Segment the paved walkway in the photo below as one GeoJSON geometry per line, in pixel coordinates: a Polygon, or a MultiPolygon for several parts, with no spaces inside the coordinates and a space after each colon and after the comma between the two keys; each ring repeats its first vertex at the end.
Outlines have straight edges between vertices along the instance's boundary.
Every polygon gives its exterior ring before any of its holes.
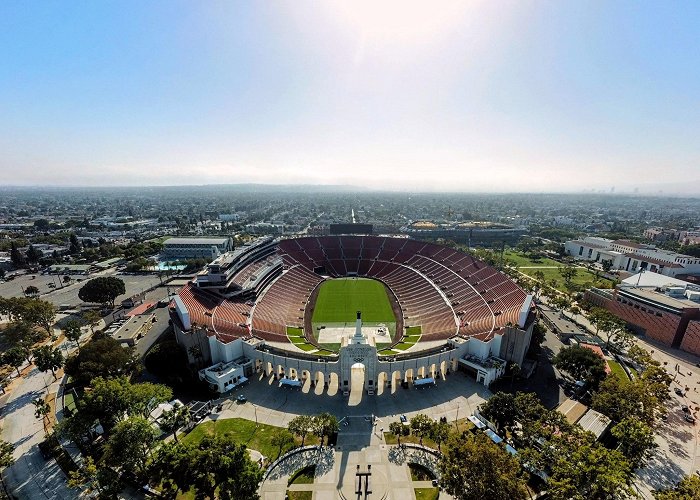
{"type": "Polygon", "coordinates": [[[388,429],[390,422],[399,420],[400,415],[405,414],[408,418],[419,413],[426,413],[436,419],[444,416],[450,421],[466,418],[482,403],[492,395],[489,389],[459,371],[449,375],[444,381],[438,380],[436,386],[419,389],[404,389],[399,387],[393,395],[389,389],[381,395],[369,396],[365,394],[360,404],[352,407],[348,406],[348,398],[339,393],[333,396],[324,393],[318,395],[312,390],[306,393],[302,390],[277,387],[277,383],[269,378],[257,375],[247,384],[236,389],[224,405],[221,418],[239,417],[258,422],[284,427],[291,419],[300,414],[313,415],[325,411],[332,413],[339,419],[348,416],[365,416],[374,415],[379,418],[379,426],[388,429]],[[249,401],[243,404],[236,404],[235,399],[241,393],[249,401]]]}
{"type": "MultiPolygon", "coordinates": [[[[371,422],[361,417],[351,417],[352,423],[348,426],[342,426],[338,438],[337,447],[308,450],[294,455],[279,464],[271,473],[260,489],[262,500],[283,500],[287,490],[298,491],[312,491],[314,500],[329,500],[357,498],[356,490],[357,472],[371,472],[370,483],[372,498],[382,498],[388,500],[410,500],[415,499],[414,487],[432,487],[431,483],[426,481],[412,482],[408,463],[420,463],[434,469],[436,459],[434,455],[421,450],[405,449],[385,444],[381,432],[371,422]],[[313,484],[286,485],[289,477],[298,470],[311,465],[316,465],[315,480],[313,484]]],[[[440,499],[450,499],[449,495],[441,492],[440,499]]]]}
{"type": "Polygon", "coordinates": [[[38,397],[44,397],[48,391],[55,393],[58,389],[58,381],[54,382],[51,373],[43,373],[33,367],[28,375],[14,389],[2,411],[3,415],[2,421],[3,439],[15,445],[15,464],[5,470],[3,474],[8,490],[16,497],[20,499],[72,499],[77,497],[77,492],[68,488],[66,484],[66,478],[55,460],[44,461],[37,446],[45,437],[42,421],[34,417],[34,406],[31,402],[38,397]]]}
{"type": "MultiPolygon", "coordinates": [[[[67,488],[65,475],[54,459],[45,461],[38,448],[38,444],[46,438],[42,420],[35,418],[33,401],[37,398],[44,398],[48,395],[55,396],[56,416],[60,419],[62,415],[62,399],[59,393],[61,377],[54,381],[51,372],[42,373],[31,364],[22,369],[23,377],[15,379],[1,409],[0,424],[3,439],[15,446],[15,464],[2,472],[8,490],[18,499],[77,499],[79,491],[67,488]]],[[[61,334],[58,340],[52,344],[61,349],[65,357],[77,350],[75,343],[67,341],[61,334]]],[[[91,334],[88,329],[84,328],[80,344],[84,343],[91,334]]],[[[78,451],[74,449],[72,455],[78,451]]]]}

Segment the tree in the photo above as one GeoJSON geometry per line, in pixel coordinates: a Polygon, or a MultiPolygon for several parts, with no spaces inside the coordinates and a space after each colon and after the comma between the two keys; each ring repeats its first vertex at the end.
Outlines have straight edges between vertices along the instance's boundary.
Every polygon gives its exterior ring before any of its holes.
{"type": "Polygon", "coordinates": [[[114,339],[105,336],[103,337],[93,337],[93,340],[83,345],[79,353],[69,358],[66,362],[65,371],[79,383],[88,386],[95,377],[114,377],[122,375],[129,375],[139,366],[133,347],[124,348],[114,339]]]}
{"type": "Polygon", "coordinates": [[[154,482],[162,484],[162,491],[169,493],[168,498],[175,497],[179,491],[188,491],[194,486],[198,476],[206,473],[200,464],[201,450],[189,443],[179,442],[180,443],[166,442],[159,446],[149,469],[149,475],[154,482]]]}
{"type": "Polygon", "coordinates": [[[410,432],[410,426],[405,425],[401,422],[391,422],[389,425],[389,431],[397,437],[397,441],[399,446],[401,445],[401,437],[409,436],[410,432]]]}
{"type": "Polygon", "coordinates": [[[196,498],[248,499],[259,500],[257,491],[263,472],[250,458],[245,446],[235,443],[230,436],[205,437],[196,447],[187,443],[167,443],[159,448],[149,474],[156,480],[169,486],[174,485],[177,490],[184,491],[194,489],[196,498]]]}
{"type": "Polygon", "coordinates": [[[116,498],[123,489],[123,485],[118,474],[113,469],[103,466],[98,467],[90,456],[86,456],[80,468],[76,470],[70,471],[68,485],[71,488],[85,487],[87,493],[97,492],[97,498],[104,499],[111,499],[116,498]]]}
{"type": "Polygon", "coordinates": [[[21,268],[26,264],[26,260],[24,256],[20,251],[17,246],[17,244],[13,241],[11,244],[11,250],[10,255],[11,261],[16,268],[21,268]]]}
{"type": "Polygon", "coordinates": [[[326,437],[328,442],[333,434],[337,433],[339,429],[339,425],[336,417],[330,413],[324,412],[312,418],[315,432],[319,437],[322,445],[323,445],[324,436],[326,437]]]}
{"type": "Polygon", "coordinates": [[[611,429],[611,433],[618,441],[619,445],[619,449],[630,462],[634,468],[642,466],[647,459],[651,457],[654,449],[658,446],[655,442],[653,429],[643,422],[634,418],[626,418],[611,429]]]}
{"type": "Polygon", "coordinates": [[[308,434],[311,433],[314,424],[313,417],[306,415],[300,415],[295,417],[288,423],[287,428],[293,435],[299,436],[302,440],[301,446],[304,446],[305,439],[308,434]]]}
{"type": "Polygon", "coordinates": [[[94,328],[99,325],[102,319],[98,311],[94,310],[89,310],[82,314],[84,323],[89,326],[92,333],[94,333],[94,328]]]}
{"type": "Polygon", "coordinates": [[[17,370],[17,376],[20,377],[21,375],[19,368],[22,366],[29,352],[27,348],[19,346],[11,348],[2,354],[2,359],[3,363],[13,367],[17,370]]]}
{"type": "Polygon", "coordinates": [[[480,408],[480,413],[487,419],[495,424],[497,430],[501,433],[507,429],[513,427],[516,420],[515,396],[511,394],[502,392],[498,392],[486,401],[480,408]]]}
{"type": "Polygon", "coordinates": [[[35,264],[43,257],[43,253],[32,245],[29,245],[29,246],[26,253],[26,260],[30,263],[35,264]]]}
{"type": "Polygon", "coordinates": [[[70,242],[69,251],[71,255],[75,255],[80,253],[81,249],[81,246],[79,241],[77,237],[73,232],[70,236],[70,242]]]}
{"type": "Polygon", "coordinates": [[[34,350],[34,363],[41,372],[51,371],[55,381],[57,380],[56,371],[62,367],[64,363],[64,358],[62,352],[57,348],[53,348],[49,345],[45,345],[34,350]]]}
{"type": "MultiPolygon", "coordinates": [[[[590,439],[585,443],[566,447],[566,452],[560,452],[552,466],[548,489],[550,496],[553,500],[588,499],[623,499],[636,497],[632,484],[632,469],[630,464],[624,456],[618,450],[610,450],[590,439]]],[[[555,440],[556,443],[561,443],[567,438],[563,437],[555,440]]]]}
{"type": "Polygon", "coordinates": [[[662,367],[651,365],[636,379],[632,381],[618,377],[608,377],[601,383],[597,392],[593,394],[591,406],[618,423],[629,417],[640,421],[653,428],[658,416],[666,412],[664,403],[670,398],[669,387],[672,378],[662,367]]]}
{"type": "Polygon", "coordinates": [[[673,488],[657,491],[653,493],[655,500],[697,500],[700,496],[700,477],[694,474],[686,476],[673,488]]]}
{"type": "Polygon", "coordinates": [[[80,288],[78,295],[80,299],[86,302],[91,302],[105,304],[110,304],[113,308],[116,297],[126,293],[125,285],[123,280],[112,276],[95,278],[90,280],[80,288]]]}
{"type": "Polygon", "coordinates": [[[592,325],[596,327],[595,335],[600,337],[600,331],[606,334],[606,350],[612,346],[618,350],[623,350],[631,346],[634,340],[634,336],[628,331],[625,321],[619,318],[609,311],[602,308],[597,307],[592,309],[589,314],[588,318],[592,325]]]}
{"type": "Polygon", "coordinates": [[[590,382],[592,386],[596,387],[605,377],[605,360],[592,350],[578,345],[562,348],[552,361],[553,365],[558,369],[566,372],[577,380],[590,382]]]}
{"type": "Polygon", "coordinates": [[[518,500],[528,498],[524,480],[520,476],[520,465],[517,460],[483,434],[476,434],[464,433],[460,435],[453,434],[446,442],[446,448],[439,462],[439,466],[441,473],[441,483],[447,493],[459,500],[481,500],[486,498],[518,500]]]}
{"type": "Polygon", "coordinates": [[[24,319],[32,324],[45,329],[48,335],[52,335],[57,311],[56,306],[47,301],[41,300],[29,300],[25,307],[24,319]]]}
{"type": "Polygon", "coordinates": [[[546,284],[546,278],[544,272],[540,270],[536,270],[538,271],[535,271],[534,276],[538,283],[542,286],[546,284]]]}
{"type": "Polygon", "coordinates": [[[445,442],[449,437],[451,429],[450,424],[444,421],[440,421],[433,424],[430,430],[429,436],[438,446],[438,450],[441,451],[441,444],[445,442]]]}
{"type": "Polygon", "coordinates": [[[0,440],[0,470],[10,466],[14,463],[13,453],[14,451],[14,446],[10,443],[0,440]]]}
{"type": "Polygon", "coordinates": [[[147,417],[155,406],[172,398],[172,390],[166,386],[148,383],[133,384],[125,377],[106,379],[97,377],[93,381],[90,390],[86,391],[80,401],[79,411],[70,417],[61,421],[63,434],[75,441],[78,440],[91,429],[97,420],[107,435],[111,434],[116,425],[125,419],[131,417],[147,417]]]}
{"type": "Polygon", "coordinates": [[[512,390],[513,383],[515,378],[519,376],[521,372],[521,368],[519,364],[517,363],[513,363],[510,365],[511,383],[511,388],[512,390]]]}
{"type": "Polygon", "coordinates": [[[137,475],[142,478],[146,476],[148,461],[158,436],[156,431],[148,420],[140,416],[134,416],[118,423],[115,427],[106,444],[104,457],[105,463],[112,466],[135,471],[137,475]]]}
{"type": "Polygon", "coordinates": [[[601,265],[604,271],[604,272],[608,273],[611,269],[613,265],[613,261],[609,259],[605,259],[601,261],[601,265]]]}
{"type": "Polygon", "coordinates": [[[80,344],[79,340],[82,333],[81,328],[81,324],[76,320],[69,320],[65,325],[63,329],[64,334],[67,339],[75,343],[80,352],[80,344]]]}
{"type": "Polygon", "coordinates": [[[51,412],[51,408],[47,401],[41,398],[37,398],[32,402],[35,407],[35,418],[42,420],[43,425],[45,434],[48,435],[49,416],[51,412]]]}
{"type": "Polygon", "coordinates": [[[280,430],[275,432],[271,438],[270,442],[272,446],[278,446],[278,452],[277,459],[282,455],[282,450],[294,444],[294,437],[289,431],[285,429],[280,430]]]}
{"type": "Polygon", "coordinates": [[[175,441],[178,442],[177,431],[182,427],[186,426],[191,420],[191,416],[189,407],[176,403],[171,410],[164,411],[160,418],[158,423],[161,429],[165,432],[172,433],[175,441]]]}
{"type": "Polygon", "coordinates": [[[33,285],[29,285],[31,286],[27,286],[24,290],[24,295],[27,297],[36,297],[40,294],[40,290],[35,286],[33,285]]]}
{"type": "Polygon", "coordinates": [[[577,268],[570,266],[560,266],[559,271],[566,284],[570,285],[573,279],[577,274],[577,268]]]}
{"type": "Polygon", "coordinates": [[[424,414],[418,414],[411,418],[410,423],[411,433],[420,439],[419,440],[421,446],[423,443],[423,438],[429,436],[434,422],[431,418],[424,414]]]}
{"type": "Polygon", "coordinates": [[[26,321],[23,320],[19,321],[13,321],[7,326],[3,332],[3,336],[8,340],[11,345],[16,346],[21,346],[26,348],[30,348],[45,337],[44,333],[37,332],[31,324],[26,321]]]}

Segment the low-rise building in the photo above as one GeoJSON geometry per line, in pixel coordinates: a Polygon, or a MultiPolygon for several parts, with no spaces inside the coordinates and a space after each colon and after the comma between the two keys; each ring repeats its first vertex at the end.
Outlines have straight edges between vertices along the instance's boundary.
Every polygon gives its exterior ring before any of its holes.
{"type": "Polygon", "coordinates": [[[179,238],[168,238],[163,244],[163,251],[161,255],[161,260],[183,260],[201,258],[212,260],[222,254],[233,250],[233,240],[229,237],[179,238]]]}
{"type": "Polygon", "coordinates": [[[136,345],[147,333],[151,328],[155,319],[155,315],[153,312],[144,314],[132,316],[113,334],[113,338],[119,342],[131,346],[136,345]]]}
{"type": "Polygon", "coordinates": [[[586,292],[585,299],[594,305],[606,308],[625,321],[629,327],[635,334],[649,338],[654,341],[695,354],[700,356],[700,286],[687,283],[683,281],[654,273],[640,273],[626,279],[614,290],[603,290],[592,288],[586,292]]]}
{"type": "Polygon", "coordinates": [[[582,239],[567,241],[565,245],[565,252],[576,259],[601,263],[608,260],[611,264],[611,269],[622,270],[633,273],[643,270],[661,274],[671,277],[700,274],[700,258],[656,248],[652,245],[646,245],[626,240],[612,240],[594,237],[586,237],[582,239]]]}

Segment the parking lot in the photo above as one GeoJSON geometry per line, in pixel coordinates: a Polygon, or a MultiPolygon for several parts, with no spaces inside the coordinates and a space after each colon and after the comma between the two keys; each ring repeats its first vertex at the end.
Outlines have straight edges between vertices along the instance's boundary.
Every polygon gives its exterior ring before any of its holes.
{"type": "Polygon", "coordinates": [[[29,286],[36,286],[40,292],[40,298],[48,301],[57,306],[65,305],[74,308],[82,303],[78,296],[78,292],[86,280],[100,276],[114,276],[125,281],[126,293],[116,299],[117,304],[124,299],[147,290],[160,284],[160,278],[155,274],[137,275],[116,275],[113,269],[102,273],[98,273],[88,276],[80,275],[72,276],[72,280],[69,285],[62,282],[62,276],[36,274],[19,276],[10,281],[0,283],[0,296],[7,297],[19,297],[24,295],[24,289],[29,286]]]}

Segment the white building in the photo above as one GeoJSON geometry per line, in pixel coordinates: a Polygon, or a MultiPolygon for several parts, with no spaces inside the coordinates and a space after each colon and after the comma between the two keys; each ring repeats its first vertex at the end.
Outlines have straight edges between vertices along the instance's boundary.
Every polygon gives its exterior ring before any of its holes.
{"type": "Polygon", "coordinates": [[[565,243],[565,252],[576,259],[597,262],[610,261],[613,269],[622,270],[633,273],[643,270],[661,274],[672,277],[700,274],[700,258],[660,249],[652,245],[646,245],[626,240],[612,240],[594,237],[586,237],[579,240],[572,240],[565,243]]]}
{"type": "Polygon", "coordinates": [[[231,237],[222,237],[220,238],[170,238],[163,243],[164,247],[161,256],[161,260],[181,260],[201,258],[212,260],[224,253],[231,251],[233,248],[233,242],[231,237]]]}

